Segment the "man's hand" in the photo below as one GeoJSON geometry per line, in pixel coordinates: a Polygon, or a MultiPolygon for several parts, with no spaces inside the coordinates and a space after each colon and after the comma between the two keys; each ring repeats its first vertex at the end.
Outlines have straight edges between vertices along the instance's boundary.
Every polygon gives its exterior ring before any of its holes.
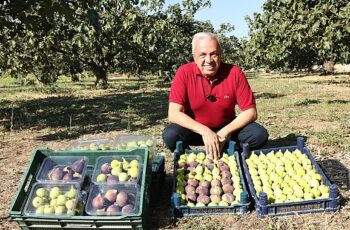
{"type": "Polygon", "coordinates": [[[221,146],[220,146],[221,144],[219,140],[219,136],[214,132],[208,128],[206,129],[204,129],[201,134],[205,148],[206,152],[207,153],[209,158],[216,159],[218,159],[220,156],[221,151],[220,150],[221,146]]]}

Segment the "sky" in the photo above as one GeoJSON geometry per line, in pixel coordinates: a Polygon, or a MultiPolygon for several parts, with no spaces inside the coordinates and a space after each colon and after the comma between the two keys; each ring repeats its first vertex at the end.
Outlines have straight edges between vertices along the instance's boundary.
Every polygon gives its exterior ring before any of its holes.
{"type": "MultiPolygon", "coordinates": [[[[211,0],[211,7],[202,9],[198,11],[195,15],[195,19],[202,21],[206,20],[210,20],[215,29],[217,29],[221,23],[230,23],[235,26],[235,30],[233,31],[233,35],[239,38],[246,37],[248,36],[248,32],[249,28],[245,20],[246,15],[252,17],[254,12],[262,13],[262,6],[267,0],[248,0],[244,1],[240,0],[211,0]]],[[[175,3],[181,3],[183,0],[166,0],[166,3],[174,4],[175,3]]]]}

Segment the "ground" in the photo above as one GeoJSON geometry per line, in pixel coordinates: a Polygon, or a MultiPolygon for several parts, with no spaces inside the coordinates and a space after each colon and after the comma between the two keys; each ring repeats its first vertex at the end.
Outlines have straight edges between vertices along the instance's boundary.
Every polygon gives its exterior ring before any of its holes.
{"type": "Polygon", "coordinates": [[[121,133],[129,132],[137,134],[141,133],[155,136],[157,140],[157,151],[166,154],[166,176],[161,196],[151,207],[149,211],[150,225],[152,229],[314,229],[350,229],[350,220],[349,189],[346,185],[349,178],[348,171],[350,163],[349,154],[350,132],[349,120],[350,102],[350,77],[346,75],[323,76],[299,74],[283,75],[267,75],[261,74],[248,77],[256,96],[259,114],[259,122],[269,129],[270,136],[268,146],[284,146],[293,144],[297,135],[307,137],[307,145],[317,160],[326,171],[327,176],[334,179],[336,173],[339,173],[340,208],[338,212],[318,213],[262,218],[257,218],[255,210],[245,215],[232,215],[193,217],[175,219],[172,215],[170,200],[172,184],[172,171],[173,165],[171,152],[164,147],[161,138],[161,131],[166,123],[167,94],[169,85],[154,85],[150,86],[145,83],[120,87],[116,86],[105,90],[79,86],[36,90],[4,86],[0,87],[0,97],[5,99],[0,102],[0,119],[2,126],[0,136],[0,176],[1,180],[0,193],[0,229],[19,229],[18,225],[9,218],[8,210],[31,158],[32,151],[40,147],[47,147],[53,149],[65,149],[74,139],[83,138],[114,137],[121,133]]]}

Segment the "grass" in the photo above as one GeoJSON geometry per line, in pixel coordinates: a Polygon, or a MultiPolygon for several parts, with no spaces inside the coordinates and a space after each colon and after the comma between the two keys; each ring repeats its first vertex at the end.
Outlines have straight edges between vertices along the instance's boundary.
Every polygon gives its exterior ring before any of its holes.
{"type": "MultiPolygon", "coordinates": [[[[41,145],[53,148],[62,148],[77,138],[104,137],[114,137],[120,133],[129,133],[155,136],[157,140],[157,151],[167,153],[166,167],[168,175],[165,183],[168,188],[161,197],[161,206],[152,211],[151,225],[157,228],[202,229],[289,229],[335,229],[339,226],[346,226],[349,221],[348,203],[349,197],[346,189],[341,189],[343,210],[336,214],[321,214],[257,219],[255,213],[244,216],[223,216],[188,218],[176,219],[173,225],[170,202],[171,190],[172,162],[171,153],[163,145],[161,135],[163,129],[167,122],[168,91],[170,84],[151,77],[141,79],[113,76],[107,89],[93,88],[94,79],[84,78],[82,82],[71,83],[68,78],[63,78],[55,85],[47,87],[33,85],[23,86],[8,78],[0,78],[0,145],[5,162],[0,160],[1,167],[6,163],[16,171],[1,175],[5,181],[15,181],[23,172],[34,146],[41,145]],[[16,162],[14,157],[19,157],[16,162]]],[[[258,121],[268,129],[270,136],[267,147],[294,145],[297,136],[307,137],[307,145],[321,165],[327,166],[330,161],[335,162],[344,170],[348,170],[346,166],[350,163],[349,155],[350,143],[350,79],[348,75],[327,76],[307,75],[249,74],[248,79],[255,94],[258,108],[258,121]]],[[[4,185],[10,189],[7,193],[6,210],[10,204],[12,195],[17,187],[4,185]]],[[[15,227],[15,223],[6,222],[5,226],[15,227]]]]}

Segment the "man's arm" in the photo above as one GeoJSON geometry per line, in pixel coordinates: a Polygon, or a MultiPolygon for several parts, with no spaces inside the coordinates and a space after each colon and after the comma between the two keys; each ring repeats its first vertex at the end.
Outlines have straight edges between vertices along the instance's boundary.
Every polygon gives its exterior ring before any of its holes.
{"type": "Polygon", "coordinates": [[[215,159],[219,158],[220,154],[220,150],[219,139],[218,135],[205,125],[199,123],[183,112],[184,111],[184,107],[182,105],[175,103],[170,102],[169,105],[168,116],[169,122],[177,124],[181,126],[199,134],[202,136],[205,149],[209,156],[213,157],[215,159]]]}
{"type": "Polygon", "coordinates": [[[254,107],[241,112],[236,118],[217,132],[217,134],[219,137],[227,139],[229,135],[233,132],[242,128],[257,119],[257,111],[255,107],[254,107]]]}

